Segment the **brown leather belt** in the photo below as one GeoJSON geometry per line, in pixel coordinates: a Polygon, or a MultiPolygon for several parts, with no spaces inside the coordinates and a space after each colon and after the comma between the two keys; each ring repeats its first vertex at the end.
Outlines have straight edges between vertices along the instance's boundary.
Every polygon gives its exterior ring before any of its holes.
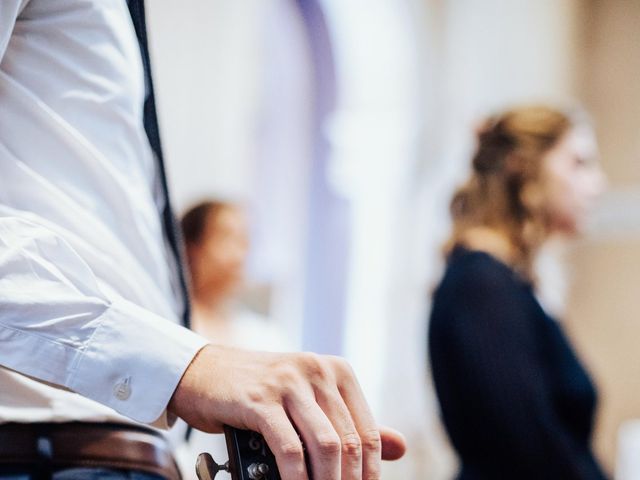
{"type": "Polygon", "coordinates": [[[8,423],[0,425],[0,465],[49,465],[53,468],[93,467],[139,471],[159,475],[169,480],[180,480],[180,476],[168,443],[164,437],[155,431],[142,427],[120,424],[109,424],[74,422],[66,423],[8,423]]]}

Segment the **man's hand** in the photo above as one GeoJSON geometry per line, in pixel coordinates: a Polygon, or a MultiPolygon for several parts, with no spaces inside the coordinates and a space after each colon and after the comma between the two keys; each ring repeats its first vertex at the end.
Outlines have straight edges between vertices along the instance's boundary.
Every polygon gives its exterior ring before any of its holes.
{"type": "Polygon", "coordinates": [[[305,353],[281,354],[249,351],[220,346],[208,345],[200,351],[186,371],[171,399],[169,410],[196,428],[208,432],[221,432],[223,424],[256,431],[262,434],[275,456],[283,480],[308,480],[302,441],[309,457],[313,478],[319,480],[376,480],[380,478],[380,458],[393,460],[401,457],[405,450],[405,442],[400,434],[390,429],[378,429],[351,368],[342,358],[305,353]]]}

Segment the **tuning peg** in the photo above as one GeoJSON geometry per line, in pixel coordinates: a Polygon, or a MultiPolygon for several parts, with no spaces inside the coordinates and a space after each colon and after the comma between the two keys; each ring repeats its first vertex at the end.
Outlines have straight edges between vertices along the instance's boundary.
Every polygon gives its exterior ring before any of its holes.
{"type": "Polygon", "coordinates": [[[229,463],[221,464],[217,464],[209,453],[201,453],[198,457],[196,463],[196,473],[199,480],[214,480],[218,472],[223,471],[229,472],[229,463]]]}
{"type": "Polygon", "coordinates": [[[269,472],[269,466],[264,463],[252,463],[247,469],[249,475],[249,479],[254,480],[264,480],[269,472]]]}

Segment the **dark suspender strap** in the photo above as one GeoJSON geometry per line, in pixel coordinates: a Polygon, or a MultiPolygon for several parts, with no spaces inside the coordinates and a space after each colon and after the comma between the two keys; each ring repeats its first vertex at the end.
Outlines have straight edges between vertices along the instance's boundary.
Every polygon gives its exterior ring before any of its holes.
{"type": "Polygon", "coordinates": [[[147,38],[144,4],[144,0],[128,0],[128,5],[136,35],[139,43],[144,70],[146,94],[144,105],[144,127],[156,159],[160,176],[161,189],[165,198],[164,210],[160,212],[163,220],[164,229],[178,268],[180,289],[184,299],[183,324],[188,327],[190,326],[189,315],[190,313],[188,291],[184,269],[185,265],[184,259],[182,235],[172,210],[168,193],[168,188],[161,146],[157,117],[151,72],[147,38]]]}

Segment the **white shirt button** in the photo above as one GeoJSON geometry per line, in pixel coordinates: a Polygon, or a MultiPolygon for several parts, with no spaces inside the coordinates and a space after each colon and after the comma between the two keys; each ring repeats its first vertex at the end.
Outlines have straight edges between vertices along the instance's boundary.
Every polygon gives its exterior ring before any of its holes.
{"type": "Polygon", "coordinates": [[[128,377],[122,381],[116,384],[114,388],[114,394],[117,399],[124,401],[129,398],[131,394],[130,377],[128,377]]]}

